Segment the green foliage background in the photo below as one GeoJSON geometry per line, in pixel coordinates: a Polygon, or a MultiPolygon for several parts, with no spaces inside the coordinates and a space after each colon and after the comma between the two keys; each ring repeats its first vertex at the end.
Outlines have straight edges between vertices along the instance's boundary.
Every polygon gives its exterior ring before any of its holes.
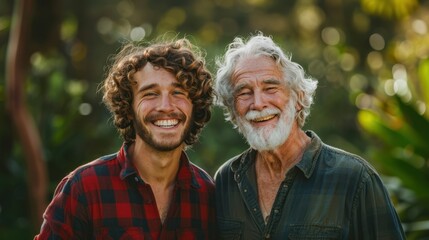
{"type": "MultiPolygon", "coordinates": [[[[429,239],[429,174],[428,170],[429,96],[429,1],[405,0],[400,1],[380,0],[293,0],[289,1],[271,0],[219,0],[207,1],[187,0],[181,1],[115,0],[34,0],[29,39],[30,62],[25,86],[26,100],[40,134],[49,174],[50,186],[49,198],[60,179],[76,167],[100,156],[117,151],[121,142],[111,122],[109,114],[101,103],[101,95],[97,92],[98,84],[103,80],[107,59],[118,50],[123,42],[131,40],[150,40],[162,35],[185,36],[205,50],[209,67],[214,74],[214,60],[224,52],[226,45],[236,36],[246,36],[257,31],[270,35],[304,67],[308,73],[319,80],[316,102],[305,128],[315,130],[324,142],[363,156],[377,168],[384,178],[405,228],[409,239],[429,239]]],[[[31,225],[29,209],[33,206],[28,200],[27,173],[32,170],[26,168],[23,151],[6,108],[5,59],[14,7],[18,0],[0,0],[0,239],[31,239],[37,230],[31,225]]],[[[199,143],[187,151],[191,159],[213,175],[224,161],[247,148],[241,136],[225,121],[221,109],[215,108],[212,120],[203,131],[199,143]]]]}

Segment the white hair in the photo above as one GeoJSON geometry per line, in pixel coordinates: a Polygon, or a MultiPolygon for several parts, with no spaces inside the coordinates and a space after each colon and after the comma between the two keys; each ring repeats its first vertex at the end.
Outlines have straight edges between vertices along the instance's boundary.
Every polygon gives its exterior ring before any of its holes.
{"type": "Polygon", "coordinates": [[[236,112],[234,107],[233,88],[231,78],[238,61],[246,57],[263,56],[267,56],[273,59],[283,74],[283,79],[285,82],[286,86],[290,88],[292,98],[296,101],[301,108],[296,115],[299,126],[303,126],[307,117],[310,113],[310,107],[313,103],[313,98],[317,85],[317,80],[307,77],[302,66],[292,61],[290,56],[286,55],[278,45],[274,43],[271,37],[265,36],[260,32],[256,35],[252,36],[246,41],[240,37],[235,38],[233,42],[229,44],[226,52],[223,58],[219,58],[215,61],[218,67],[216,78],[215,89],[217,93],[217,104],[224,107],[226,120],[231,121],[236,127],[236,112]]]}

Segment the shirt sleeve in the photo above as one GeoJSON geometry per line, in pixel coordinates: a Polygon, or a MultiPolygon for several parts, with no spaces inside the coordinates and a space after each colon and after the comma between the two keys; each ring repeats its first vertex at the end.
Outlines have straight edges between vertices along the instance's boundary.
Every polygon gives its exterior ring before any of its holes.
{"type": "Polygon", "coordinates": [[[377,173],[364,174],[364,175],[353,204],[353,209],[351,218],[350,233],[351,239],[405,239],[404,233],[398,216],[394,208],[387,191],[377,173]]]}
{"type": "Polygon", "coordinates": [[[47,208],[43,216],[43,221],[40,232],[34,239],[36,240],[53,239],[87,239],[88,227],[88,220],[86,199],[80,183],[80,182],[67,177],[60,182],[55,191],[54,196],[47,208]]]}

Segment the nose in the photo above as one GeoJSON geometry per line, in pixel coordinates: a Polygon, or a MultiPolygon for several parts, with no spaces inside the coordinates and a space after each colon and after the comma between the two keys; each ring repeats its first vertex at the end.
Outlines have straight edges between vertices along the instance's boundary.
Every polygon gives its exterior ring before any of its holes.
{"type": "Polygon", "coordinates": [[[169,112],[173,111],[174,109],[174,103],[170,95],[168,94],[162,94],[158,107],[157,106],[158,111],[169,112]]]}
{"type": "Polygon", "coordinates": [[[253,95],[253,103],[251,104],[251,108],[254,110],[262,110],[266,105],[265,97],[263,93],[259,91],[255,91],[253,95]]]}

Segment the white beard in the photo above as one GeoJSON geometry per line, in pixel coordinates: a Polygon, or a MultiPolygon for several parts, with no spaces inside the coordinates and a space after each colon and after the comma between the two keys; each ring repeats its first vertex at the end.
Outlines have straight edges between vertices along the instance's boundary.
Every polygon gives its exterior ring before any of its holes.
{"type": "Polygon", "coordinates": [[[236,121],[239,129],[251,147],[259,151],[273,150],[285,142],[289,137],[296,114],[294,105],[295,105],[294,101],[290,100],[286,106],[284,107],[283,111],[274,108],[266,109],[259,111],[254,111],[254,110],[247,112],[244,118],[238,116],[236,121]],[[280,114],[278,123],[274,126],[269,126],[254,128],[250,122],[253,119],[260,118],[273,114],[280,114]]]}

